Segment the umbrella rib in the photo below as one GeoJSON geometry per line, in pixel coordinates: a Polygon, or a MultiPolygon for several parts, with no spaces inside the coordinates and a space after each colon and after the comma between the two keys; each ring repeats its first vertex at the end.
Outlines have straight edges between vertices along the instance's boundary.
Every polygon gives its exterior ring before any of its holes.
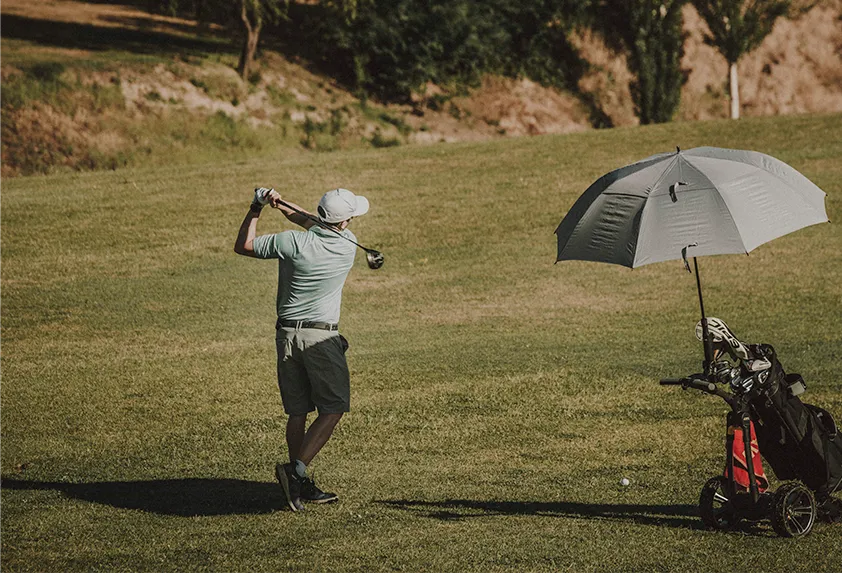
{"type": "Polygon", "coordinates": [[[657,188],[670,170],[673,164],[677,162],[680,156],[677,152],[669,163],[665,166],[661,174],[651,187],[653,191],[657,188]]]}
{"type": "MultiPolygon", "coordinates": [[[[601,194],[607,196],[621,196],[641,198],[645,198],[651,196],[655,196],[651,192],[645,195],[631,193],[612,191],[607,190],[601,194]]],[[[664,168],[656,181],[651,187],[652,191],[654,191],[664,178],[672,165],[677,161],[678,158],[677,153],[664,168]]]]}
{"type": "Polygon", "coordinates": [[[642,196],[638,194],[633,193],[619,192],[605,192],[601,195],[606,196],[619,196],[626,197],[645,198],[645,196],[642,196]]]}

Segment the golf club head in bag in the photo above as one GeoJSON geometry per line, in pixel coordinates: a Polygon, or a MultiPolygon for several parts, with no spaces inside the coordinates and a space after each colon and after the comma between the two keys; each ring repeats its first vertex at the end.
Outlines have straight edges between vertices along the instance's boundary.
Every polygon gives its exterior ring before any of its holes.
{"type": "MultiPolygon", "coordinates": [[[[739,340],[722,320],[714,317],[706,317],[711,342],[716,354],[728,353],[733,359],[750,360],[750,355],[749,351],[744,343],[739,340]]],[[[700,320],[695,327],[695,334],[698,340],[704,342],[703,335],[703,326],[700,320]]]]}

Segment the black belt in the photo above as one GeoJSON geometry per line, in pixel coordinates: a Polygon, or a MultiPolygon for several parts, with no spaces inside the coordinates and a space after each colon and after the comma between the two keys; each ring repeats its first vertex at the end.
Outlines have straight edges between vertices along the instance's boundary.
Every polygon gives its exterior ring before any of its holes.
{"type": "Polygon", "coordinates": [[[332,323],[309,321],[298,321],[277,319],[276,330],[282,327],[293,328],[308,328],[332,331],[338,330],[338,324],[332,323]]]}

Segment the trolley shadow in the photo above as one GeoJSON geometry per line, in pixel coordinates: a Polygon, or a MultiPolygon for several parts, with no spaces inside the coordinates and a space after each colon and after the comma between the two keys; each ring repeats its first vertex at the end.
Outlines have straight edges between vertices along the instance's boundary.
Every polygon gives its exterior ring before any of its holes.
{"type": "MultiPolygon", "coordinates": [[[[624,504],[609,504],[570,502],[489,501],[456,499],[437,501],[397,500],[381,500],[374,502],[398,509],[414,512],[428,518],[444,521],[456,521],[474,518],[508,515],[623,521],[652,526],[702,530],[704,526],[698,516],[698,506],[685,504],[667,505],[624,504]]],[[[736,528],[746,533],[761,533],[756,527],[736,528]]]]}

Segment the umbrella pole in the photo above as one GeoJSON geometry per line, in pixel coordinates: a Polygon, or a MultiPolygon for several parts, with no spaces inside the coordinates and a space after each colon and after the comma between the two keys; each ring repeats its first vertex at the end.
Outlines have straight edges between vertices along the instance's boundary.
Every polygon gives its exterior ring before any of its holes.
{"type": "Polygon", "coordinates": [[[698,258],[694,257],[694,265],[697,288],[699,298],[703,336],[704,353],[705,357],[703,365],[704,374],[707,375],[710,373],[710,365],[712,361],[712,349],[707,321],[705,313],[697,259],[698,258]]]}

